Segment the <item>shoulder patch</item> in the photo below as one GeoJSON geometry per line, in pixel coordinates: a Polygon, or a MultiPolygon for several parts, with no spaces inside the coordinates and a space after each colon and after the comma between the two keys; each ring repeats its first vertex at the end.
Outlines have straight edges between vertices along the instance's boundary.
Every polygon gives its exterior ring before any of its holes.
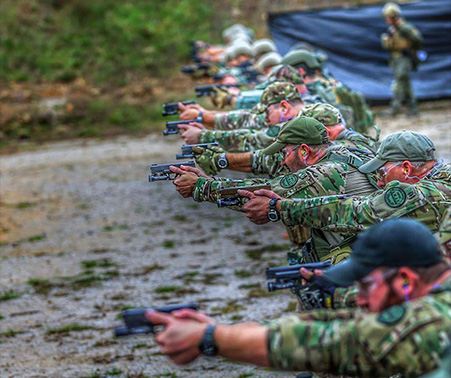
{"type": "Polygon", "coordinates": [[[382,323],[386,325],[392,325],[397,323],[404,317],[406,312],[406,308],[402,305],[395,305],[380,313],[377,319],[380,323],[382,323]]]}
{"type": "Polygon", "coordinates": [[[271,126],[273,127],[269,127],[266,133],[269,137],[275,137],[279,134],[280,130],[280,126],[271,126]]]}
{"type": "Polygon", "coordinates": [[[393,187],[389,189],[388,189],[384,195],[384,199],[387,205],[392,208],[397,208],[401,206],[405,203],[407,197],[406,192],[401,188],[397,187],[393,187]]]}
{"type": "Polygon", "coordinates": [[[298,181],[298,176],[294,174],[290,174],[285,176],[280,180],[280,185],[284,188],[290,188],[294,186],[298,181]]]}

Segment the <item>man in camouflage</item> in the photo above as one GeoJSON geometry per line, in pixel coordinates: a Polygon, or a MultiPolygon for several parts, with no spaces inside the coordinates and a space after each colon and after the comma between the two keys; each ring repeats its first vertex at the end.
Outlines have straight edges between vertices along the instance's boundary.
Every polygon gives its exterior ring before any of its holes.
{"type": "Polygon", "coordinates": [[[381,35],[381,39],[382,47],[390,51],[390,58],[389,63],[393,70],[394,80],[392,86],[393,98],[391,104],[391,113],[393,116],[399,113],[402,105],[405,102],[408,108],[408,114],[415,116],[418,112],[415,98],[410,80],[410,73],[414,65],[417,61],[416,55],[423,42],[422,36],[418,29],[400,17],[401,11],[398,5],[393,3],[387,3],[382,10],[383,15],[389,27],[388,32],[381,35]]]}
{"type": "MultiPolygon", "coordinates": [[[[350,149],[364,160],[373,157],[378,144],[367,137],[347,128],[342,123],[341,113],[335,108],[328,104],[316,104],[307,106],[298,114],[314,118],[324,124],[331,140],[335,143],[340,144],[350,149]]],[[[238,145],[249,148],[251,152],[239,153],[226,153],[223,157],[227,160],[229,164],[227,169],[268,175],[272,178],[287,173],[281,165],[281,158],[280,154],[268,155],[259,150],[252,151],[251,146],[247,147],[249,143],[252,143],[253,134],[248,134],[242,133],[236,140],[238,145]]],[[[219,168],[217,164],[219,158],[225,152],[214,147],[206,149],[198,149],[196,159],[197,164],[203,169],[210,174],[214,174],[218,172],[219,168]]],[[[204,139],[202,143],[217,141],[212,139],[204,139]]],[[[269,142],[270,137],[265,140],[269,142]]],[[[227,143],[227,138],[223,140],[227,143]]],[[[260,143],[262,147],[267,147],[260,143]]],[[[224,146],[227,144],[220,144],[224,146]]]]}
{"type": "MultiPolygon", "coordinates": [[[[331,144],[325,127],[315,119],[306,117],[297,117],[286,124],[278,136],[276,142],[263,151],[266,155],[281,151],[284,157],[281,164],[287,168],[288,174],[269,180],[272,190],[285,198],[310,198],[324,195],[337,194],[349,194],[354,195],[373,192],[376,188],[375,181],[370,177],[359,173],[357,168],[364,163],[358,156],[353,154],[343,146],[331,144]]],[[[310,235],[310,231],[295,225],[286,228],[292,244],[289,259],[293,262],[307,262],[330,259],[334,262],[338,261],[348,256],[349,243],[354,239],[345,234],[316,232],[312,235],[312,241],[308,247],[304,245],[310,235]]],[[[202,175],[198,169],[186,167],[186,171],[171,166],[172,171],[180,175],[173,183],[183,197],[192,196],[195,201],[207,201],[216,203],[219,198],[219,192],[221,188],[264,184],[269,181],[265,178],[253,178],[241,180],[235,180],[224,178],[213,178],[202,175]]],[[[269,206],[258,209],[261,217],[268,219],[269,206]]],[[[242,210],[248,211],[247,205],[243,205],[242,210]]]]}
{"type": "Polygon", "coordinates": [[[293,118],[299,114],[305,106],[301,96],[294,85],[288,82],[274,82],[265,89],[262,97],[258,105],[254,107],[253,114],[265,116],[265,121],[270,127],[261,130],[251,129],[223,130],[203,130],[182,125],[180,126],[186,131],[181,135],[187,144],[207,143],[216,142],[226,151],[235,152],[249,151],[265,147],[273,142],[280,129],[279,123],[287,121],[293,118]]]}
{"type": "MultiPolygon", "coordinates": [[[[218,130],[253,129],[265,129],[270,126],[266,120],[265,114],[254,112],[253,109],[232,111],[228,112],[210,111],[203,108],[198,105],[185,106],[180,103],[178,108],[182,111],[179,115],[181,120],[190,120],[195,119],[202,115],[203,121],[203,126],[208,129],[218,130]]],[[[271,72],[266,83],[258,87],[259,93],[256,99],[256,104],[260,101],[265,89],[270,85],[276,82],[292,83],[301,95],[305,103],[313,103],[322,101],[319,97],[310,95],[303,81],[302,75],[290,66],[285,66],[281,65],[274,68],[271,72]]],[[[229,98],[230,94],[227,92],[226,97],[229,98]]]]}
{"type": "Polygon", "coordinates": [[[156,339],[161,346],[161,351],[177,364],[186,364],[193,361],[202,353],[211,356],[219,355],[226,358],[281,370],[309,371],[319,373],[364,377],[387,376],[401,374],[408,377],[416,377],[439,368],[440,360],[450,346],[451,270],[439,252],[437,241],[425,226],[411,220],[392,220],[381,223],[359,236],[354,253],[347,262],[338,265],[326,272],[326,277],[346,285],[356,282],[359,286],[358,305],[368,311],[349,309],[336,311],[320,310],[284,317],[264,324],[246,323],[231,325],[218,324],[206,315],[193,310],[183,310],[173,315],[150,311],[145,314],[152,323],[164,325],[165,329],[156,339]]]}
{"type": "MultiPolygon", "coordinates": [[[[420,221],[434,231],[438,230],[442,218],[451,203],[451,169],[449,164],[438,162],[435,157],[435,148],[431,140],[424,135],[408,131],[403,131],[389,136],[383,141],[374,159],[359,168],[360,173],[378,172],[378,186],[382,189],[368,196],[332,196],[298,200],[284,200],[278,201],[277,208],[284,223],[289,226],[300,225],[326,231],[343,232],[356,234],[373,224],[389,218],[402,217],[409,217],[420,221]]],[[[260,191],[261,198],[253,193],[250,202],[254,201],[263,204],[267,204],[271,198],[278,197],[269,191],[260,191]]],[[[262,223],[258,214],[247,214],[251,220],[262,223]]]]}

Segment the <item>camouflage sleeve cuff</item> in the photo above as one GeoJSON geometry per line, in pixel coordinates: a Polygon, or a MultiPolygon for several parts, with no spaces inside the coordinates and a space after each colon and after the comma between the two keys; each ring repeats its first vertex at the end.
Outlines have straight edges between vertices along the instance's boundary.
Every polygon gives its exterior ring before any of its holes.
{"type": "Polygon", "coordinates": [[[298,223],[292,222],[291,217],[291,210],[293,207],[294,201],[292,200],[281,200],[280,203],[280,216],[283,223],[287,226],[294,226],[298,223]]]}
{"type": "Polygon", "coordinates": [[[218,193],[217,189],[221,187],[221,183],[217,181],[207,178],[199,177],[195,185],[192,195],[193,199],[197,202],[202,202],[207,201],[215,203],[217,198],[218,193]]]}
{"type": "Polygon", "coordinates": [[[204,130],[200,133],[199,138],[199,143],[211,143],[215,142],[215,132],[212,130],[204,130]]]}
{"type": "Polygon", "coordinates": [[[357,286],[352,286],[347,288],[342,288],[340,287],[335,289],[334,296],[334,309],[353,308],[357,307],[356,302],[358,291],[357,286]]]}

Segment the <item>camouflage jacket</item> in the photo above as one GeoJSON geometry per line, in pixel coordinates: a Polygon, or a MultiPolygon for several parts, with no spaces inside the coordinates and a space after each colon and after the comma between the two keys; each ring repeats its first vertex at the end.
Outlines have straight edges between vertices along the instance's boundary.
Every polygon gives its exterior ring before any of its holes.
{"type": "Polygon", "coordinates": [[[324,78],[319,78],[319,79],[306,85],[310,93],[321,97],[323,101],[339,109],[342,115],[344,120],[344,124],[349,125],[353,125],[355,121],[354,120],[354,113],[352,107],[351,107],[339,102],[334,88],[329,81],[324,78]]]}
{"type": "MultiPolygon", "coordinates": [[[[348,159],[354,161],[359,159],[342,146],[332,146],[318,163],[294,173],[290,173],[270,180],[271,190],[285,198],[311,198],[333,194],[352,194],[371,193],[376,190],[375,184],[371,182],[367,176],[359,172],[356,167],[347,162],[348,159]]],[[[203,178],[198,178],[193,193],[194,201],[207,201],[216,203],[219,198],[219,190],[226,187],[265,184],[269,180],[265,178],[253,178],[241,180],[235,180],[224,178],[214,180],[203,178]]],[[[331,249],[348,239],[348,235],[331,232],[318,232],[313,237],[316,247],[313,260],[318,260],[324,255],[328,255],[331,249]]],[[[286,225],[292,246],[292,252],[299,250],[308,238],[310,232],[299,225],[286,225]]],[[[241,206],[232,208],[236,210],[241,210],[241,206]]]]}
{"type": "Polygon", "coordinates": [[[202,131],[199,137],[199,143],[206,143],[217,142],[221,148],[228,152],[246,152],[264,148],[273,143],[280,130],[280,126],[276,125],[268,128],[258,130],[252,129],[220,130],[206,130],[202,131]]]}
{"type": "Polygon", "coordinates": [[[423,42],[423,38],[421,34],[417,28],[403,19],[400,18],[399,25],[395,26],[389,26],[388,33],[392,38],[386,39],[381,38],[381,43],[383,48],[389,50],[393,57],[398,57],[402,51],[411,50],[418,50],[421,46],[423,42]]]}
{"type": "Polygon", "coordinates": [[[379,146],[379,143],[351,129],[344,129],[337,137],[336,141],[338,142],[343,141],[347,147],[360,149],[365,152],[369,154],[371,157],[375,155],[379,146]]]}
{"type": "Polygon", "coordinates": [[[360,309],[332,310],[318,310],[282,318],[265,325],[268,330],[268,357],[272,368],[284,370],[309,371],[316,373],[329,373],[362,377],[386,377],[400,373],[405,377],[415,377],[438,368],[440,364],[440,356],[444,354],[450,343],[451,334],[449,326],[451,322],[451,283],[449,280],[419,300],[393,306],[378,314],[365,312],[360,309]]]}
{"type": "MultiPolygon", "coordinates": [[[[369,138],[349,129],[345,129],[338,135],[336,140],[333,141],[334,145],[340,145],[350,149],[354,154],[358,156],[365,162],[375,156],[373,150],[377,149],[378,144],[369,138]]],[[[274,177],[289,173],[281,165],[282,158],[281,154],[267,155],[263,154],[259,149],[251,153],[251,169],[254,174],[265,174],[274,177]]]]}
{"type": "Polygon", "coordinates": [[[406,216],[422,222],[432,230],[437,231],[444,214],[451,203],[451,166],[447,164],[437,164],[425,177],[415,184],[409,184],[393,181],[387,184],[385,188],[367,196],[330,196],[290,201],[286,200],[281,201],[281,218],[286,225],[291,226],[298,224],[326,231],[352,233],[356,234],[377,222],[390,218],[406,216]]]}
{"type": "MultiPolygon", "coordinates": [[[[220,130],[248,129],[261,129],[270,127],[270,125],[266,122],[265,118],[265,114],[255,114],[247,110],[238,110],[225,113],[219,113],[215,115],[214,121],[214,125],[215,129],[220,130]]],[[[204,133],[208,131],[203,131],[204,133]]]]}

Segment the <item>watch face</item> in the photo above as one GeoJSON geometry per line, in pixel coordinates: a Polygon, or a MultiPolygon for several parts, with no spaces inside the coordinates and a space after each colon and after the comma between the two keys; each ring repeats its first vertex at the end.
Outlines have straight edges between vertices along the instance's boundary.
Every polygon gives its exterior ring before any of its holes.
{"type": "Polygon", "coordinates": [[[227,160],[226,159],[226,158],[221,156],[218,160],[218,163],[217,163],[219,167],[223,169],[223,168],[227,168],[228,164],[227,160]]]}
{"type": "Polygon", "coordinates": [[[278,211],[276,211],[272,209],[268,212],[268,218],[270,221],[275,222],[279,220],[279,216],[277,212],[278,211]]]}

